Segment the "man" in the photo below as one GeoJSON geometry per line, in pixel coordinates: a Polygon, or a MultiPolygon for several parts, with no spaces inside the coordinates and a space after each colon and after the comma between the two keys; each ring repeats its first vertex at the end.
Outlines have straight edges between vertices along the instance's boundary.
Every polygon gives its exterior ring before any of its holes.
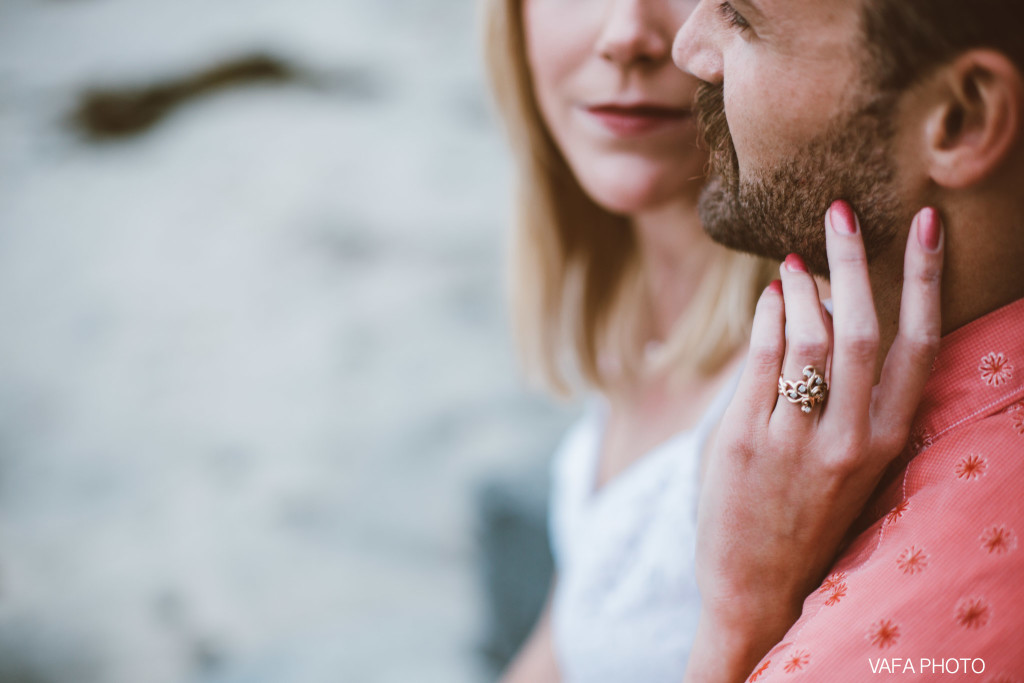
{"type": "Polygon", "coordinates": [[[700,203],[708,233],[729,246],[785,260],[781,285],[768,288],[759,304],[748,365],[710,456],[701,505],[698,576],[704,601],[699,634],[686,678],[692,681],[870,680],[871,675],[937,674],[988,681],[1008,681],[1024,672],[1024,551],[1018,540],[1024,526],[1019,487],[1024,480],[1024,60],[1024,2],[1008,0],[702,0],[675,39],[675,63],[705,81],[699,111],[712,152],[712,177],[700,203]],[[812,274],[831,277],[835,321],[818,306],[812,274]]]}

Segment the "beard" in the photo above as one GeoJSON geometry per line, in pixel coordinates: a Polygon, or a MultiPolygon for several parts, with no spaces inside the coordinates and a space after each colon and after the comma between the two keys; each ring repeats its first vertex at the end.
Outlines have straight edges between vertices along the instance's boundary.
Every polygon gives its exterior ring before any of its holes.
{"type": "Polygon", "coordinates": [[[774,161],[766,168],[758,169],[748,178],[741,178],[739,161],[726,118],[722,85],[700,84],[695,103],[701,133],[709,149],[709,178],[700,198],[699,211],[704,228],[711,238],[727,247],[781,261],[791,252],[801,255],[811,273],[827,277],[829,273],[825,240],[824,215],[834,200],[847,200],[857,213],[869,262],[891,244],[907,215],[895,188],[895,170],[892,152],[892,114],[896,97],[878,95],[831,122],[825,132],[809,140],[797,154],[774,161]]]}

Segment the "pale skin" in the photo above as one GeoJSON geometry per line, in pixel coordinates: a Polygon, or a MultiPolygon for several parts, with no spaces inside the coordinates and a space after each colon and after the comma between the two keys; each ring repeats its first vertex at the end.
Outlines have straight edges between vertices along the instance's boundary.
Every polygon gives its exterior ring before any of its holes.
{"type": "MultiPolygon", "coordinates": [[[[696,206],[706,158],[697,148],[697,129],[690,119],[650,135],[621,137],[607,133],[586,116],[580,105],[641,101],[683,107],[691,104],[697,81],[679,71],[671,61],[672,38],[695,3],[685,0],[596,0],[584,3],[525,0],[523,13],[534,85],[547,125],[584,189],[596,202],[617,213],[629,216],[639,243],[653,327],[646,332],[652,342],[664,340],[687,307],[713,245],[701,228],[696,206]]],[[[735,372],[740,355],[714,375],[676,387],[660,376],[617,386],[607,396],[609,407],[595,489],[605,486],[655,446],[698,421],[710,399],[735,372]]],[[[525,645],[502,677],[505,683],[548,683],[561,680],[552,642],[549,604],[525,645]]]]}
{"type": "MultiPolygon", "coordinates": [[[[822,221],[831,272],[834,320],[821,311],[811,278],[794,258],[781,268],[782,285],[768,288],[758,304],[746,369],[709,455],[699,514],[697,574],[705,604],[685,681],[708,683],[743,681],[799,616],[803,600],[824,576],[844,536],[889,463],[902,451],[940,336],[1024,296],[1022,214],[1024,78],[1007,56],[976,48],[959,55],[903,96],[896,111],[898,184],[907,206],[922,207],[888,250],[868,265],[858,224],[847,204],[835,203],[822,221]],[[831,367],[831,395],[825,406],[807,417],[775,395],[778,376],[796,377],[804,366],[831,367]]],[[[741,18],[722,12],[721,3],[704,0],[675,37],[675,63],[707,82],[724,83],[726,112],[743,173],[798,146],[834,115],[860,81],[858,4],[835,0],[736,0],[729,5],[741,18]]]]}
{"type": "MultiPolygon", "coordinates": [[[[698,421],[711,397],[719,390],[721,383],[733,374],[742,356],[738,355],[722,371],[700,382],[688,382],[686,393],[670,386],[665,378],[655,378],[635,386],[621,387],[619,393],[609,396],[609,410],[595,488],[604,487],[646,453],[681,430],[690,427],[698,421]]],[[[685,310],[686,299],[678,294],[690,290],[695,282],[688,254],[693,254],[686,246],[686,231],[677,228],[685,223],[658,222],[640,214],[634,219],[637,230],[658,231],[642,240],[641,246],[656,251],[649,269],[649,286],[655,311],[654,319],[660,334],[664,334],[685,310]]],[[[550,592],[548,602],[531,634],[502,677],[502,683],[555,683],[562,680],[554,650],[551,630],[550,592]]],[[[655,218],[667,221],[696,220],[695,212],[688,215],[673,207],[655,218]]],[[[703,232],[696,236],[704,242],[703,232]]]]}

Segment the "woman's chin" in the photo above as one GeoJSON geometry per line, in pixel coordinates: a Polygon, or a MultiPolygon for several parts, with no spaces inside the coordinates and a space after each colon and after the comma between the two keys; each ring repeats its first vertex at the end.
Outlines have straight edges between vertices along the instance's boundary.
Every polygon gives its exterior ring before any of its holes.
{"type": "Polygon", "coordinates": [[[591,166],[590,172],[577,175],[587,195],[602,208],[616,214],[635,215],[651,211],[675,202],[695,203],[703,183],[699,172],[681,165],[670,168],[661,165],[651,168],[644,164],[609,164],[591,166]]]}
{"type": "Polygon", "coordinates": [[[678,182],[671,183],[661,182],[637,182],[634,178],[634,182],[597,182],[583,183],[584,189],[591,198],[600,206],[611,213],[629,216],[633,216],[653,211],[673,202],[684,202],[693,204],[700,191],[700,183],[694,183],[690,186],[680,187],[678,182]]]}

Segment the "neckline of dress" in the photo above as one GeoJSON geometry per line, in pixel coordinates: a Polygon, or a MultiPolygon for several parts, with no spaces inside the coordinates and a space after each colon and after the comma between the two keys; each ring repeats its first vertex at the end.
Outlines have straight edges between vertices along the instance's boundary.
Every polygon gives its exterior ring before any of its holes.
{"type": "Polygon", "coordinates": [[[695,438],[703,423],[703,418],[693,427],[674,433],[639,456],[609,480],[598,486],[597,477],[603,442],[606,433],[607,413],[607,405],[603,403],[598,406],[591,420],[591,437],[586,469],[584,497],[584,503],[592,506],[613,494],[615,490],[623,489],[630,480],[638,478],[642,472],[653,467],[653,463],[661,462],[671,453],[675,451],[679,443],[695,438]]]}
{"type": "Polygon", "coordinates": [[[597,397],[591,407],[591,416],[589,421],[590,441],[582,496],[584,504],[591,506],[610,496],[609,492],[624,488],[623,482],[639,477],[638,473],[653,467],[653,463],[661,462],[671,453],[676,451],[682,442],[698,438],[721,413],[734,391],[742,370],[742,366],[719,387],[705,411],[693,425],[669,436],[638,457],[609,480],[598,486],[596,482],[606,428],[609,407],[607,401],[597,397]]]}

